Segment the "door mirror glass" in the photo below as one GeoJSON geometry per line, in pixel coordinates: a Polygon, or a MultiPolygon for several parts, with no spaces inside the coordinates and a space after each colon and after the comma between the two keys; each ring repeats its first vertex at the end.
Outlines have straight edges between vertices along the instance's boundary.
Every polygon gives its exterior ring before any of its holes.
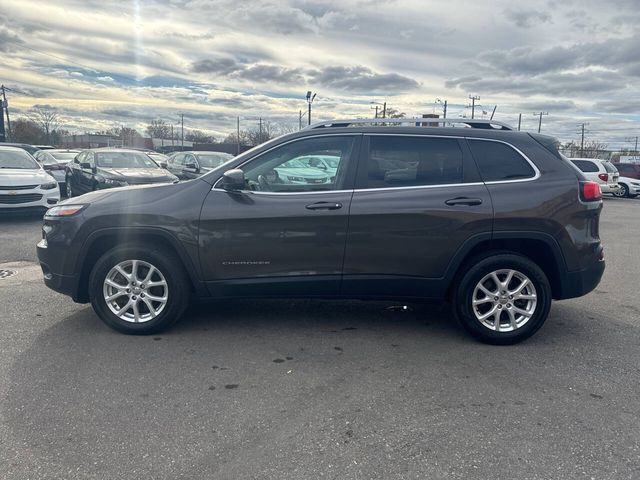
{"type": "Polygon", "coordinates": [[[226,171],[223,175],[222,186],[224,190],[231,191],[239,191],[244,190],[245,186],[245,176],[243,171],[239,169],[233,169],[226,171]]]}
{"type": "Polygon", "coordinates": [[[197,164],[192,162],[185,164],[185,168],[192,171],[197,172],[199,171],[199,168],[197,164]]]}
{"type": "Polygon", "coordinates": [[[90,163],[88,162],[82,162],[80,165],[82,169],[88,170],[92,170],[92,167],[90,163]]]}

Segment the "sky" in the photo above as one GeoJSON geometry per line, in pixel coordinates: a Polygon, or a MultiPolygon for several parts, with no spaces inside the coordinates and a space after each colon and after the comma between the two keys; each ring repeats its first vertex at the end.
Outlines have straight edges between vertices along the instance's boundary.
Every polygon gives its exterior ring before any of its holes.
{"type": "Polygon", "coordinates": [[[479,96],[476,117],[497,107],[494,119],[517,125],[519,112],[524,130],[538,130],[538,112],[549,112],[543,118],[542,131],[564,140],[579,140],[580,124],[586,123],[586,138],[608,144],[610,148],[631,148],[640,131],[640,0],[315,0],[39,0],[0,0],[0,82],[8,87],[10,111],[16,119],[35,106],[57,110],[64,128],[76,132],[95,131],[123,125],[141,130],[154,118],[176,125],[184,112],[185,128],[201,129],[220,138],[235,129],[237,116],[243,128],[255,128],[260,118],[279,124],[297,126],[300,110],[306,109],[305,93],[309,90],[318,93],[313,105],[313,120],[374,116],[372,102],[384,102],[409,116],[443,112],[438,99],[448,101],[447,117],[471,116],[469,95],[479,96]]]}

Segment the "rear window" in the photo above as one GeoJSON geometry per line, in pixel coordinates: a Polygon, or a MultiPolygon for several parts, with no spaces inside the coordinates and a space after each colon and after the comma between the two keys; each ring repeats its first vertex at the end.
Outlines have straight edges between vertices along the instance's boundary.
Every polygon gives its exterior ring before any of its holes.
{"type": "Polygon", "coordinates": [[[571,162],[575,165],[583,172],[591,173],[595,172],[599,172],[599,169],[596,163],[591,161],[585,160],[571,160],[571,162]]]}
{"type": "Polygon", "coordinates": [[[494,141],[476,140],[469,140],[469,144],[480,171],[481,176],[484,182],[495,181],[504,181],[530,178],[535,176],[535,171],[525,158],[512,147],[506,144],[494,141]]]}

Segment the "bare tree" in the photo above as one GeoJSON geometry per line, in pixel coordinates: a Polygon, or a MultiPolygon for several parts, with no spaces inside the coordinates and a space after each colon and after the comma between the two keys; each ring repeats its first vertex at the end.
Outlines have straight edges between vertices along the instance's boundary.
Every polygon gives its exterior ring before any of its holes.
{"type": "Polygon", "coordinates": [[[602,143],[596,140],[585,141],[584,146],[581,150],[580,156],[587,158],[608,158],[609,154],[607,150],[608,145],[606,143],[602,143]]]}
{"type": "Polygon", "coordinates": [[[45,137],[45,142],[49,143],[51,139],[51,131],[58,129],[60,121],[58,113],[51,108],[41,107],[36,107],[32,108],[29,114],[30,119],[40,127],[44,131],[45,137]]]}
{"type": "Polygon", "coordinates": [[[150,122],[147,126],[145,130],[148,135],[153,138],[170,138],[170,127],[165,121],[160,119],[157,119],[150,122]]]}
{"type": "Polygon", "coordinates": [[[214,136],[200,130],[191,130],[185,133],[185,140],[195,143],[205,144],[206,143],[215,143],[216,139],[214,136]]]}
{"type": "Polygon", "coordinates": [[[40,126],[34,121],[22,118],[20,118],[12,122],[12,140],[19,143],[36,144],[42,143],[45,136],[44,132],[40,126]]]}

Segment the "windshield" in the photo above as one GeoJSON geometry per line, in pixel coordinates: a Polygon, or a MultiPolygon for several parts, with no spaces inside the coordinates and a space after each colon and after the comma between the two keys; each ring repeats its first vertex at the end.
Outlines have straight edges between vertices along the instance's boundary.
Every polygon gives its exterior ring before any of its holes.
{"type": "Polygon", "coordinates": [[[165,161],[168,159],[168,156],[160,153],[151,152],[146,154],[151,157],[154,161],[158,162],[165,161]]]}
{"type": "Polygon", "coordinates": [[[79,152],[75,151],[76,152],[49,152],[48,151],[49,155],[53,156],[55,160],[61,163],[64,162],[68,162],[72,161],[79,152]]]}
{"type": "Polygon", "coordinates": [[[101,152],[99,153],[95,153],[96,165],[103,168],[158,168],[157,164],[145,154],[136,152],[101,152]]]}
{"type": "Polygon", "coordinates": [[[38,169],[40,168],[36,161],[28,154],[23,151],[12,151],[0,150],[0,168],[7,169],[38,169]]]}
{"type": "Polygon", "coordinates": [[[216,154],[198,154],[197,157],[201,167],[215,168],[227,162],[233,158],[233,156],[229,154],[223,153],[216,154]]]}

